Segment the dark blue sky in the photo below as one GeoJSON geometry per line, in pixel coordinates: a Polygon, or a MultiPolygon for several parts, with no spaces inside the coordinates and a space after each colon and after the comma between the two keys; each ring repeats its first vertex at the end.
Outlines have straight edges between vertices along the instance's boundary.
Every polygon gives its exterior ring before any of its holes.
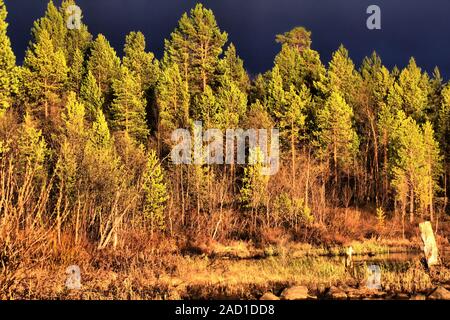
{"type": "MultiPolygon", "coordinates": [[[[249,72],[255,73],[267,70],[272,66],[274,57],[279,50],[279,45],[274,42],[275,35],[289,30],[298,24],[312,30],[313,48],[319,51],[324,62],[328,62],[333,51],[342,43],[348,48],[355,63],[359,65],[363,57],[375,50],[380,54],[385,64],[390,67],[397,65],[401,67],[406,65],[410,56],[415,56],[419,65],[431,72],[435,65],[439,66],[445,78],[450,78],[450,0],[203,0],[204,5],[213,9],[221,29],[228,32],[230,41],[234,42],[249,72]],[[382,30],[371,31],[366,28],[366,8],[372,4],[380,5],[382,12],[382,30]]],[[[150,50],[156,53],[159,58],[162,54],[164,39],[170,35],[182,13],[189,10],[198,1],[190,0],[77,0],[83,10],[84,20],[93,34],[104,33],[115,48],[121,53],[125,35],[131,30],[140,30],[146,35],[150,50]]],[[[16,54],[21,62],[30,37],[30,31],[33,21],[44,13],[47,0],[5,0],[9,13],[9,31],[16,54]]]]}

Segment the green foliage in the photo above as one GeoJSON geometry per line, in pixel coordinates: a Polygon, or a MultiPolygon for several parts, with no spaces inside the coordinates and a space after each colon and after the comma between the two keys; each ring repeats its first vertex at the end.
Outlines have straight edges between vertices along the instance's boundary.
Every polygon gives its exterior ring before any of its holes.
{"type": "Polygon", "coordinates": [[[327,76],[327,88],[322,90],[331,94],[336,91],[340,92],[345,101],[353,108],[356,107],[358,94],[361,84],[361,77],[355,69],[354,62],[350,59],[348,51],[342,44],[337,51],[333,53],[333,55],[329,65],[327,76]]]}
{"type": "Polygon", "coordinates": [[[412,117],[406,117],[403,111],[399,111],[396,120],[396,130],[392,141],[394,154],[390,157],[393,161],[392,169],[393,175],[393,186],[396,192],[397,198],[401,203],[405,212],[406,201],[408,201],[410,206],[410,219],[413,219],[415,205],[419,202],[423,214],[432,203],[433,196],[437,187],[437,178],[440,174],[441,160],[439,147],[434,137],[434,132],[429,122],[420,127],[412,117]]]}
{"type": "Polygon", "coordinates": [[[144,217],[150,221],[151,229],[152,231],[163,230],[165,229],[165,215],[164,217],[165,204],[169,198],[168,195],[167,187],[164,181],[164,172],[159,162],[159,160],[154,150],[150,150],[148,154],[148,159],[145,171],[143,177],[144,203],[143,210],[144,217]]]}
{"type": "Polygon", "coordinates": [[[45,15],[34,22],[33,27],[31,32],[32,36],[32,46],[42,41],[41,37],[49,36],[51,40],[53,49],[56,51],[61,50],[64,54],[64,58],[66,58],[67,43],[66,42],[67,31],[68,29],[66,25],[62,15],[58,9],[54,4],[52,0],[49,0],[45,14],[45,15]]]}
{"type": "Polygon", "coordinates": [[[223,82],[227,82],[231,79],[237,86],[241,91],[246,92],[250,89],[250,79],[244,67],[243,60],[238,56],[236,51],[236,47],[231,43],[228,47],[224,54],[224,58],[220,60],[218,67],[220,75],[219,81],[223,86],[223,82]]]}
{"type": "Polygon", "coordinates": [[[378,223],[379,226],[384,226],[386,218],[386,215],[383,209],[384,208],[378,207],[376,211],[376,216],[378,223]]]}
{"type": "Polygon", "coordinates": [[[293,198],[286,193],[282,193],[275,198],[273,209],[278,216],[289,226],[295,227],[301,224],[309,225],[314,222],[314,218],[309,207],[305,203],[304,199],[300,198],[293,198]]]}
{"type": "Polygon", "coordinates": [[[215,127],[224,130],[231,128],[237,128],[247,109],[247,97],[245,93],[239,89],[239,83],[232,81],[229,77],[224,77],[222,85],[218,90],[215,101],[217,105],[217,110],[214,117],[215,127]]]}
{"type": "Polygon", "coordinates": [[[171,35],[170,40],[166,40],[164,62],[166,66],[175,63],[179,65],[183,80],[188,82],[190,92],[194,93],[203,92],[215,82],[217,67],[219,61],[219,57],[222,53],[223,47],[227,40],[227,34],[220,31],[213,13],[211,10],[204,8],[202,4],[197,4],[190,12],[190,14],[183,14],[176,29],[171,35]]]}
{"type": "Polygon", "coordinates": [[[159,113],[158,136],[167,143],[170,138],[167,134],[178,128],[185,128],[189,126],[189,104],[190,98],[189,93],[187,90],[187,83],[182,78],[178,65],[173,64],[162,71],[156,90],[157,103],[159,113]]]}
{"type": "Polygon", "coordinates": [[[120,72],[120,60],[115,51],[110,45],[104,35],[99,34],[96,39],[92,44],[90,55],[87,66],[88,71],[90,71],[95,78],[103,94],[108,98],[111,93],[112,82],[117,79],[120,72]]]}
{"type": "Polygon", "coordinates": [[[397,110],[403,110],[407,116],[412,116],[415,120],[420,122],[425,119],[425,114],[424,112],[425,108],[428,104],[428,99],[431,88],[430,87],[429,78],[427,74],[422,72],[422,71],[417,65],[414,58],[411,59],[407,67],[403,70],[401,72],[398,79],[394,84],[389,96],[389,104],[397,110]]]}
{"type": "Polygon", "coordinates": [[[49,151],[44,138],[43,138],[41,130],[37,129],[35,122],[30,115],[26,114],[24,118],[24,121],[21,127],[17,144],[18,153],[17,162],[20,169],[24,174],[26,170],[34,171],[35,176],[42,179],[46,176],[46,165],[45,161],[49,151]]]}
{"type": "Polygon", "coordinates": [[[12,104],[12,94],[17,92],[18,88],[16,70],[15,62],[16,63],[15,55],[12,50],[10,40],[7,34],[8,23],[6,21],[7,11],[3,0],[0,0],[0,117],[12,104]]]}
{"type": "Polygon", "coordinates": [[[311,44],[311,32],[307,30],[303,27],[296,27],[290,31],[283,34],[276,35],[276,41],[284,45],[288,45],[296,50],[301,51],[310,48],[311,44]]]}
{"type": "Polygon", "coordinates": [[[82,82],[80,90],[80,98],[86,106],[88,119],[92,122],[97,118],[97,114],[103,110],[104,99],[100,88],[96,80],[91,71],[89,71],[85,77],[82,82]]]}
{"type": "Polygon", "coordinates": [[[353,109],[346,103],[341,94],[337,92],[333,92],[327,100],[324,108],[320,112],[318,118],[319,123],[318,124],[320,130],[319,139],[327,151],[327,154],[333,157],[335,163],[335,167],[339,166],[347,169],[348,170],[358,150],[359,140],[353,124],[353,109]]]}
{"type": "Polygon", "coordinates": [[[31,45],[31,47],[27,50],[24,61],[23,84],[27,90],[28,98],[39,105],[44,105],[44,114],[46,118],[50,115],[48,105],[53,104],[59,100],[59,96],[66,83],[68,72],[69,71],[64,54],[60,49],[55,48],[50,35],[45,28],[41,30],[37,37],[37,42],[31,45]]]}
{"type": "Polygon", "coordinates": [[[141,85],[138,81],[126,67],[122,66],[121,69],[120,74],[117,79],[113,81],[112,87],[114,92],[114,98],[111,107],[110,113],[114,130],[123,131],[127,132],[132,137],[141,142],[145,142],[149,132],[146,122],[146,115],[144,95],[141,85]]]}
{"type": "Polygon", "coordinates": [[[124,49],[123,65],[136,77],[138,77],[138,81],[141,85],[141,90],[145,92],[155,85],[159,76],[159,63],[155,58],[154,54],[150,52],[146,52],[146,43],[144,35],[140,32],[130,32],[126,37],[124,49]]]}
{"type": "Polygon", "coordinates": [[[267,186],[268,188],[269,177],[262,174],[263,164],[264,166],[264,155],[260,148],[256,147],[257,148],[250,149],[248,163],[244,170],[244,176],[242,180],[242,186],[240,190],[240,200],[244,205],[244,206],[253,210],[257,210],[262,206],[266,205],[267,195],[267,186]]]}

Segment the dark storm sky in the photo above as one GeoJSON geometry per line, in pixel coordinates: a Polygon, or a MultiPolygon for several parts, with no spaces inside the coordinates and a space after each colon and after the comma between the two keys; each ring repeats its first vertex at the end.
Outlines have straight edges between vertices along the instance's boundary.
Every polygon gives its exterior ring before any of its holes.
{"type": "MultiPolygon", "coordinates": [[[[324,63],[328,62],[333,51],[342,43],[348,48],[355,63],[359,65],[363,57],[375,50],[379,53],[387,66],[405,66],[410,56],[415,56],[419,65],[431,72],[435,65],[439,66],[445,78],[450,78],[450,0],[204,0],[203,3],[214,11],[220,27],[229,33],[229,38],[237,47],[239,55],[243,58],[248,71],[254,74],[266,70],[272,66],[274,57],[279,50],[279,45],[274,42],[275,35],[289,30],[298,24],[312,30],[313,48],[319,51],[324,63]],[[382,12],[382,31],[371,31],[366,28],[366,8],[372,4],[380,5],[382,12]]],[[[104,33],[120,54],[125,35],[131,30],[140,30],[146,35],[149,47],[160,58],[162,54],[164,39],[170,35],[182,13],[190,9],[198,1],[192,0],[78,0],[77,2],[83,10],[84,21],[94,35],[104,33]]],[[[9,13],[8,20],[10,24],[9,31],[18,60],[21,61],[30,37],[30,30],[33,21],[44,13],[47,0],[5,0],[9,13]]]]}

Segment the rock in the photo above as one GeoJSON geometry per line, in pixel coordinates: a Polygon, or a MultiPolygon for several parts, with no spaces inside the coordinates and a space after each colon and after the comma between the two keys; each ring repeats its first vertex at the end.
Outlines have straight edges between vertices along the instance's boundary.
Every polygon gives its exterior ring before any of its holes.
{"type": "Polygon", "coordinates": [[[428,295],[427,299],[432,300],[450,300],[450,291],[449,291],[442,287],[437,287],[432,293],[428,295]]]}
{"type": "Polygon", "coordinates": [[[281,294],[281,299],[284,300],[303,300],[308,299],[308,288],[304,286],[293,286],[295,287],[285,288],[281,294]]]}
{"type": "Polygon", "coordinates": [[[426,296],[424,295],[415,295],[417,296],[413,296],[409,299],[412,300],[426,300],[426,296]]]}
{"type": "Polygon", "coordinates": [[[409,300],[410,298],[408,294],[403,293],[399,293],[395,295],[394,299],[397,300],[409,300]]]}
{"type": "Polygon", "coordinates": [[[326,295],[327,298],[330,299],[339,300],[343,300],[347,299],[347,295],[344,290],[338,288],[334,286],[332,286],[328,291],[326,295]]]}
{"type": "Polygon", "coordinates": [[[273,301],[280,300],[280,298],[273,294],[274,293],[268,292],[266,293],[262,296],[261,296],[259,300],[273,301]]]}
{"type": "Polygon", "coordinates": [[[421,233],[421,237],[424,244],[424,251],[428,266],[429,267],[439,264],[438,254],[438,250],[431,223],[428,221],[420,224],[419,227],[421,233]]]}

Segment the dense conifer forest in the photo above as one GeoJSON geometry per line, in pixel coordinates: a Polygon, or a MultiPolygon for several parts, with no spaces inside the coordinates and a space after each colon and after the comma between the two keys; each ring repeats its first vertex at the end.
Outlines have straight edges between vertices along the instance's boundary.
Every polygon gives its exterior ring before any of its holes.
{"type": "MultiPolygon", "coordinates": [[[[45,263],[64,268],[71,264],[86,264],[106,271],[146,262],[153,271],[170,269],[169,254],[211,253],[215,247],[239,243],[264,251],[290,242],[318,247],[344,246],[353,241],[396,241],[416,244],[418,223],[429,219],[441,242],[448,236],[448,206],[450,167],[450,85],[444,81],[437,66],[432,75],[424,72],[412,56],[404,68],[387,69],[375,51],[361,62],[353,62],[343,44],[338,48],[327,65],[313,48],[311,31],[299,26],[275,37],[280,49],[270,70],[258,75],[249,75],[236,47],[228,41],[228,34],[220,28],[212,11],[199,4],[183,15],[164,45],[164,55],[159,59],[148,49],[144,35],[138,31],[124,35],[123,57],[119,56],[105,36],[91,34],[87,25],[72,29],[67,28],[68,7],[76,3],[72,0],[64,0],[59,8],[50,0],[44,16],[33,23],[29,45],[22,65],[17,63],[7,32],[7,7],[0,2],[0,298],[24,293],[22,286],[31,268],[45,268],[45,263]],[[243,164],[221,165],[198,162],[191,164],[174,164],[169,155],[174,146],[172,131],[181,128],[192,130],[196,121],[201,121],[204,129],[280,129],[280,166],[276,175],[262,175],[260,160],[243,164]]],[[[250,157],[258,152],[252,149],[246,154],[250,157]]]]}

